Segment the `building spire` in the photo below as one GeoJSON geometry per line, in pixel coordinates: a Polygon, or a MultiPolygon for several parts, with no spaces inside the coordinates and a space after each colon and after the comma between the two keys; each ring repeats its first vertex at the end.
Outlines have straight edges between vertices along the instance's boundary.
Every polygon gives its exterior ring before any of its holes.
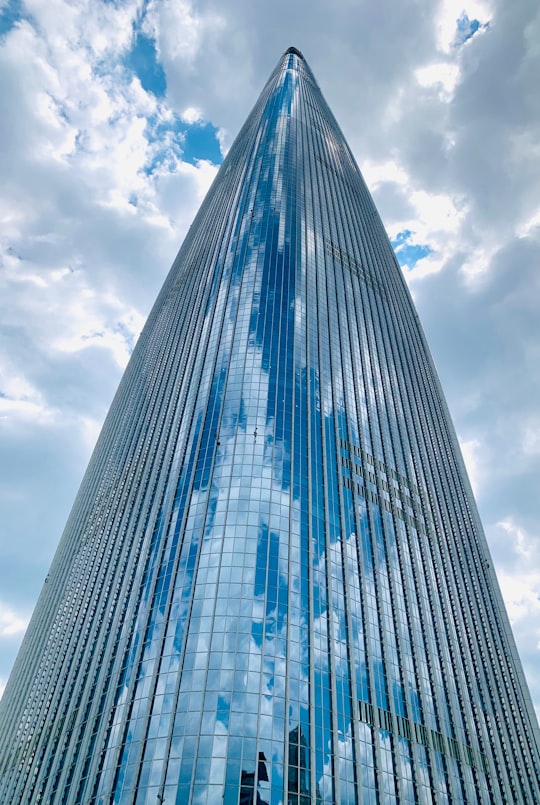
{"type": "Polygon", "coordinates": [[[293,54],[295,55],[303,60],[305,60],[303,55],[302,52],[295,47],[291,46],[286,50],[284,55],[293,54]]]}

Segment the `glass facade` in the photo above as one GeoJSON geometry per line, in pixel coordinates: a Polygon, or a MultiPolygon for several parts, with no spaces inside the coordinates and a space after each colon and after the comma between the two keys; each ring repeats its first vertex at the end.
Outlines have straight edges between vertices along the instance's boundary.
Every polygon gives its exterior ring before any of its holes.
{"type": "Polygon", "coordinates": [[[146,324],[106,420],[0,707],[0,803],[258,805],[496,805],[540,802],[538,728],[458,446],[423,333],[388,238],[351,153],[302,55],[292,48],[284,54],[224,162],[192,226],[146,324]]]}

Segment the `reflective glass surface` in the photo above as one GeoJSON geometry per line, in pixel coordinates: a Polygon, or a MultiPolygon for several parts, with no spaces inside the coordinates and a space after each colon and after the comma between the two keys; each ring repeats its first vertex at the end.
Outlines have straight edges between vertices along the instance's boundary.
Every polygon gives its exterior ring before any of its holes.
{"type": "Polygon", "coordinates": [[[178,255],[136,347],[101,434],[1,705],[0,803],[258,805],[412,805],[416,803],[492,805],[540,802],[538,729],[455,436],[428,349],[395,256],[354,159],[303,57],[293,48],[283,56],[225,160],[178,255]]]}

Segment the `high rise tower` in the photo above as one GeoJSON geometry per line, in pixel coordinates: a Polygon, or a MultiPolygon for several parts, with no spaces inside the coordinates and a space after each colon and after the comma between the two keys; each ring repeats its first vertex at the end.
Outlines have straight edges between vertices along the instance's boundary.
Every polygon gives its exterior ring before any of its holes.
{"type": "Polygon", "coordinates": [[[538,728],[456,440],[426,343],[389,240],[349,149],[301,54],[293,48],[285,53],[229,153],[183,245],[146,324],[106,420],[1,704],[0,802],[61,804],[298,805],[522,804],[540,802],[538,728]]]}

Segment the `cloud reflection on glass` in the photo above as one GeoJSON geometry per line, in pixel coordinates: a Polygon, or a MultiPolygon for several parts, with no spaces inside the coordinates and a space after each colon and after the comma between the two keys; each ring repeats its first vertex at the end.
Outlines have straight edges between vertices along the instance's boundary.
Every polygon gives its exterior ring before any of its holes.
{"type": "MultiPolygon", "coordinates": [[[[90,515],[72,515],[77,538],[62,543],[45,596],[48,629],[29,631],[35,657],[33,697],[17,736],[18,768],[28,777],[38,751],[47,749],[48,761],[29,783],[31,796],[51,801],[73,779],[73,803],[191,803],[195,805],[346,805],[424,802],[492,804],[502,789],[528,795],[539,788],[529,771],[536,757],[517,685],[498,591],[484,560],[482,536],[433,366],[390,244],[348,148],[303,58],[294,50],[284,55],[222,166],[153,309],[105,425],[78,503],[90,515]],[[70,659],[56,688],[51,691],[50,672],[63,637],[70,659]],[[69,735],[45,726],[72,719],[69,735]],[[523,718],[518,732],[504,717],[505,710],[523,718]],[[91,682],[78,688],[79,669],[91,682]],[[492,678],[487,658],[500,669],[492,678]]],[[[4,790],[19,790],[15,771],[4,790]]]]}

